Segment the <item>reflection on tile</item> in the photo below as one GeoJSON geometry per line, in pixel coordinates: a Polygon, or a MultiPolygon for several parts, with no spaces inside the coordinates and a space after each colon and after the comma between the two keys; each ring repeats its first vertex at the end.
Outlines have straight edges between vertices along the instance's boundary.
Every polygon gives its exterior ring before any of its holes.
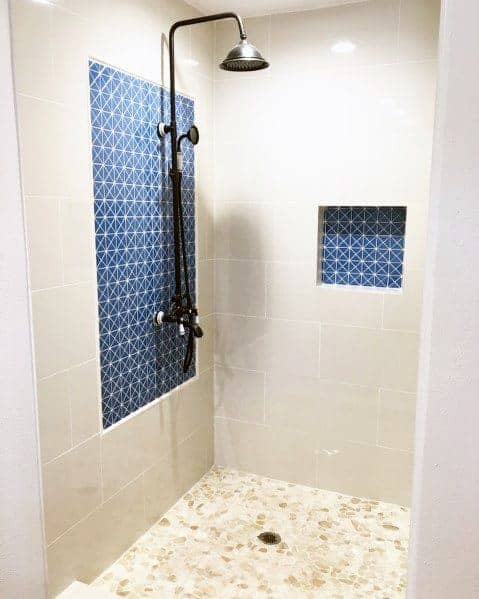
{"type": "Polygon", "coordinates": [[[378,502],[295,485],[229,470],[213,468],[114,564],[95,581],[92,586],[130,599],[144,597],[207,597],[224,599],[261,597],[292,598],[310,598],[399,599],[405,597],[409,515],[408,509],[396,505],[378,502]],[[278,532],[283,540],[277,545],[264,545],[257,538],[260,533],[269,530],[278,532]]]}

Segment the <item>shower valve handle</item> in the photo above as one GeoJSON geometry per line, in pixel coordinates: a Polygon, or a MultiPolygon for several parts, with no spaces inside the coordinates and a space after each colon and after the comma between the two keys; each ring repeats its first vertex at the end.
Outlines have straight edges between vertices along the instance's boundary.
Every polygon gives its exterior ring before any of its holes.
{"type": "Polygon", "coordinates": [[[162,122],[159,122],[157,126],[157,134],[160,139],[164,138],[167,134],[171,132],[171,126],[166,124],[162,122]]]}

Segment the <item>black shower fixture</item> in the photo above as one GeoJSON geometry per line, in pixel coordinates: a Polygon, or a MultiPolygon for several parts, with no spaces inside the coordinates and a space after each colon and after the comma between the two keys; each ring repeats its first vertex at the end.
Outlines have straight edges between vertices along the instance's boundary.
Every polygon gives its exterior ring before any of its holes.
{"type": "Polygon", "coordinates": [[[171,124],[159,123],[157,131],[160,138],[171,135],[171,166],[169,174],[172,181],[175,273],[175,292],[168,312],[160,311],[155,314],[153,319],[155,326],[160,326],[164,323],[177,323],[181,337],[188,331],[188,342],[182,370],[186,373],[190,367],[194,352],[195,338],[203,337],[203,332],[199,324],[198,310],[193,304],[190,291],[181,190],[181,186],[183,163],[181,145],[185,139],[195,146],[199,141],[199,131],[193,124],[188,131],[178,137],[176,118],[175,59],[174,36],[177,29],[181,27],[227,19],[234,19],[239,27],[240,41],[228,54],[219,67],[225,70],[239,72],[253,71],[266,68],[270,65],[261,55],[257,49],[247,41],[247,37],[242,20],[236,13],[226,12],[176,22],[171,26],[169,35],[170,98],[171,124]]]}

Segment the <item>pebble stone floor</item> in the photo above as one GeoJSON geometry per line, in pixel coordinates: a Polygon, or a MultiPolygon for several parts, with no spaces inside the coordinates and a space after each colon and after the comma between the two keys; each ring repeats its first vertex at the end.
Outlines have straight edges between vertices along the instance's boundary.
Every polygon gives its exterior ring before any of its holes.
{"type": "Polygon", "coordinates": [[[214,467],[187,493],[115,563],[92,584],[119,597],[160,599],[177,598],[274,598],[391,599],[405,597],[409,517],[409,510],[401,506],[358,498],[214,467]],[[264,545],[257,537],[262,531],[277,531],[283,541],[276,545],[264,545]]]}

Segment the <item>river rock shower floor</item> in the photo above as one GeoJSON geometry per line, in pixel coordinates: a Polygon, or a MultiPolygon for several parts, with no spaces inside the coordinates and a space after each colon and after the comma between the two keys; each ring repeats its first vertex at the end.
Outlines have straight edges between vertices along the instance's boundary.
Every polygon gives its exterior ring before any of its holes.
{"type": "Polygon", "coordinates": [[[362,499],[214,467],[113,565],[93,585],[120,597],[161,599],[176,598],[274,598],[391,599],[405,596],[409,516],[409,510],[396,505],[362,499]],[[282,542],[276,545],[264,545],[257,537],[262,531],[275,531],[281,535],[282,542]]]}

